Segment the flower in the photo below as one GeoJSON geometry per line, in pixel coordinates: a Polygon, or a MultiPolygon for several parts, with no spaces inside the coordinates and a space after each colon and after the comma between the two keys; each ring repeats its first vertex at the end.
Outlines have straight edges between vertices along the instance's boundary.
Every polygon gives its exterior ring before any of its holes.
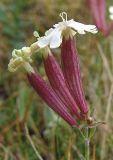
{"type": "Polygon", "coordinates": [[[78,32],[80,34],[85,34],[86,32],[90,32],[95,34],[96,32],[97,34],[97,30],[95,25],[87,25],[77,22],[72,19],[71,20],[67,20],[67,14],[64,12],[63,12],[59,15],[61,16],[63,21],[58,23],[59,24],[55,24],[54,27],[56,28],[60,28],[58,29],[62,31],[61,32],[67,28],[67,27],[71,28],[74,32],[72,32],[76,34],[78,32]],[[66,18],[64,20],[64,16],[65,14],[66,18]]]}
{"type": "Polygon", "coordinates": [[[10,61],[8,65],[8,68],[10,72],[14,72],[18,70],[21,66],[25,66],[23,67],[29,72],[33,71],[32,66],[31,68],[30,63],[32,63],[31,55],[31,51],[30,47],[23,47],[23,48],[18,50],[16,49],[13,50],[12,55],[12,59],[11,57],[10,61]]]}
{"type": "Polygon", "coordinates": [[[34,50],[35,46],[35,44],[34,44],[30,46],[32,47],[22,47],[24,48],[17,50],[18,49],[14,49],[12,53],[12,57],[8,65],[8,68],[10,72],[14,72],[18,70],[21,66],[22,67],[27,71],[28,82],[29,81],[31,85],[38,94],[48,105],[52,109],[60,116],[72,127],[76,127],[78,126],[76,120],[69,112],[66,107],[62,102],[60,98],[57,95],[49,84],[44,80],[43,79],[39,74],[34,71],[30,64],[31,62],[32,64],[31,54],[32,56],[32,50],[34,50]]]}
{"type": "Polygon", "coordinates": [[[106,10],[106,4],[105,0],[87,0],[89,7],[89,9],[91,13],[93,19],[97,27],[101,32],[106,33],[108,28],[107,23],[105,18],[106,10]]]}
{"type": "Polygon", "coordinates": [[[110,15],[109,16],[112,21],[113,19],[113,6],[111,6],[110,5],[109,10],[110,15]]]}
{"type": "MultiPolygon", "coordinates": [[[[93,20],[99,31],[103,33],[103,35],[107,36],[112,32],[113,28],[113,23],[108,23],[106,19],[106,8],[107,8],[106,4],[106,0],[86,0],[87,3],[89,7],[89,11],[91,12],[91,17],[92,15],[93,20]]],[[[113,19],[113,6],[109,7],[110,16],[109,14],[110,19],[113,19]]]]}
{"type": "Polygon", "coordinates": [[[43,47],[49,46],[51,48],[55,48],[59,47],[62,41],[61,38],[61,31],[59,29],[55,28],[55,29],[52,28],[50,29],[49,30],[45,32],[45,36],[41,37],[38,38],[38,42],[37,43],[40,48],[45,48],[43,47]]]}
{"type": "Polygon", "coordinates": [[[62,39],[63,35],[68,36],[72,36],[70,35],[74,36],[77,33],[81,34],[85,34],[86,32],[90,32],[94,34],[97,33],[97,29],[95,25],[87,25],[77,22],[72,19],[71,20],[67,20],[67,14],[64,12],[63,12],[59,15],[61,16],[63,21],[58,23],[54,25],[53,24],[53,28],[51,28],[47,31],[45,32],[45,36],[41,37],[39,37],[37,43],[40,48],[45,48],[43,47],[49,46],[51,48],[56,48],[60,46],[62,42],[62,39]]]}

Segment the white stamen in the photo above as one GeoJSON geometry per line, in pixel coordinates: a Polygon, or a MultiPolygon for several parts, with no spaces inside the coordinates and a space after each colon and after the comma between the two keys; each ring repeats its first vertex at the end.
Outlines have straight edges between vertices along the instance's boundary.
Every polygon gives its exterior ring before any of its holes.
{"type": "Polygon", "coordinates": [[[67,13],[65,12],[60,13],[59,15],[62,19],[63,21],[67,21],[67,13]]]}

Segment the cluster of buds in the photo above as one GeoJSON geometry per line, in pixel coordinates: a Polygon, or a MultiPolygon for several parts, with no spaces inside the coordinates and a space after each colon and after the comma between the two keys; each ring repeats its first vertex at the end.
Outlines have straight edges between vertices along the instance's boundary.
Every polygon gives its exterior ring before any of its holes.
{"type": "MultiPolygon", "coordinates": [[[[113,22],[110,24],[109,25],[106,19],[106,0],[86,0],[86,1],[88,5],[93,19],[96,26],[97,26],[98,30],[102,32],[105,36],[108,36],[111,32],[112,30],[113,32],[113,22]]],[[[112,21],[113,19],[113,7],[109,7],[109,11],[110,13],[109,17],[112,21]]]]}
{"type": "Polygon", "coordinates": [[[53,27],[47,31],[43,37],[38,37],[37,41],[29,47],[24,47],[19,50],[14,50],[12,53],[12,58],[9,63],[8,67],[10,72],[15,72],[18,68],[23,67],[27,72],[26,74],[31,85],[38,94],[48,105],[52,109],[61,117],[72,127],[78,127],[78,121],[88,121],[88,113],[89,109],[86,101],[82,83],[78,54],[74,39],[75,33],[84,34],[87,32],[90,32],[94,34],[97,33],[97,28],[93,25],[87,25],[77,22],[72,19],[67,21],[67,14],[64,12],[60,14],[62,21],[57,24],[53,25],[53,27]],[[41,50],[45,71],[48,78],[49,82],[45,81],[33,68],[31,65],[32,61],[32,54],[39,51],[41,50]],[[60,47],[61,45],[61,59],[62,67],[60,67],[51,50],[52,49],[60,47]]]}

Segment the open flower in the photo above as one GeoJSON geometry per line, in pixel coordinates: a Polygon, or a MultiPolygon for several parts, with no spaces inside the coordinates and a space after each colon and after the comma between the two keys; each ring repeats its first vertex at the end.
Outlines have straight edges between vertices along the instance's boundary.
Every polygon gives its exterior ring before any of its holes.
{"type": "Polygon", "coordinates": [[[89,8],[90,11],[93,19],[95,23],[95,24],[100,31],[104,33],[106,33],[108,28],[105,16],[106,14],[106,4],[105,0],[87,0],[87,1],[89,8]]]}
{"type": "MultiPolygon", "coordinates": [[[[107,7],[106,4],[106,0],[86,0],[87,3],[89,7],[89,11],[91,12],[91,15],[94,21],[94,22],[98,29],[100,31],[106,36],[108,36],[111,32],[113,29],[113,23],[108,23],[106,19],[106,11],[107,7]]],[[[109,9],[110,13],[110,19],[113,19],[113,9],[112,5],[109,9]]]]}
{"type": "Polygon", "coordinates": [[[109,16],[112,21],[113,19],[113,6],[111,6],[110,5],[109,10],[110,15],[109,16]]]}
{"type": "Polygon", "coordinates": [[[67,14],[64,12],[60,14],[62,20],[63,21],[56,24],[52,26],[54,27],[48,30],[47,32],[46,30],[45,36],[41,37],[39,37],[37,43],[40,48],[44,48],[44,50],[45,54],[43,54],[44,60],[44,64],[47,75],[51,85],[57,94],[58,94],[64,103],[65,101],[67,105],[68,104],[74,112],[72,113],[76,113],[78,116],[77,112],[76,105],[73,108],[74,101],[74,98],[77,103],[79,108],[83,114],[87,114],[88,112],[88,108],[85,101],[85,97],[83,93],[82,84],[80,75],[80,71],[77,67],[77,70],[74,68],[79,65],[77,60],[75,61],[76,56],[74,53],[74,41],[72,44],[73,45],[68,45],[69,43],[65,44],[70,47],[67,47],[64,45],[67,51],[67,53],[66,51],[62,54],[66,55],[70,58],[69,59],[65,58],[62,60],[62,66],[64,65],[63,61],[65,61],[68,67],[71,62],[71,67],[69,68],[67,69],[69,74],[67,75],[70,75],[70,73],[74,72],[70,77],[72,85],[74,92],[76,92],[77,98],[75,98],[72,91],[71,90],[69,86],[69,89],[65,83],[65,79],[68,85],[68,83],[69,83],[65,75],[65,78],[64,75],[66,74],[63,75],[61,70],[55,59],[50,55],[47,49],[48,48],[55,48],[59,47],[63,42],[62,46],[64,43],[64,39],[68,41],[69,38],[69,41],[73,41],[73,36],[77,33],[81,34],[85,34],[86,32],[90,32],[94,34],[97,33],[97,29],[95,25],[87,25],[77,22],[72,19],[71,20],[67,20],[67,14]],[[73,69],[69,71],[70,68],[73,69]],[[74,62],[73,59],[73,55],[74,57],[74,62]],[[71,98],[71,99],[69,98],[70,96],[71,98]],[[67,55],[72,55],[70,56],[67,55]],[[74,85],[76,84],[77,86],[74,85]],[[72,98],[71,96],[72,93],[72,98]],[[57,71],[57,75],[56,73],[57,71]],[[72,76],[72,80],[71,78],[72,76]]]}
{"type": "Polygon", "coordinates": [[[97,33],[97,29],[95,25],[87,25],[77,22],[72,19],[71,20],[67,20],[67,14],[64,12],[59,15],[61,16],[63,21],[58,23],[58,24],[53,25],[53,28],[52,28],[47,31],[46,30],[45,36],[41,37],[39,37],[37,43],[40,48],[42,48],[48,46],[51,48],[56,48],[60,46],[62,42],[62,37],[65,33],[70,36],[70,35],[74,36],[77,33],[81,34],[85,34],[86,32],[90,32],[94,34],[97,33]],[[65,19],[64,17],[65,15],[65,19]]]}
{"type": "Polygon", "coordinates": [[[54,26],[55,28],[59,28],[60,31],[62,31],[66,29],[67,27],[72,29],[74,34],[78,33],[81,34],[85,34],[86,32],[90,32],[95,34],[96,32],[97,34],[97,30],[95,25],[87,25],[77,22],[72,19],[71,20],[67,20],[67,14],[64,12],[63,12],[59,15],[61,16],[63,21],[58,23],[59,24],[55,24],[54,26]],[[65,19],[64,17],[65,15],[65,19]]]}
{"type": "Polygon", "coordinates": [[[61,31],[59,29],[55,28],[55,29],[52,28],[50,29],[49,30],[45,32],[45,36],[41,37],[38,38],[38,42],[37,43],[40,48],[45,48],[43,47],[49,46],[51,48],[55,48],[59,47],[62,41],[61,38],[61,31]]]}

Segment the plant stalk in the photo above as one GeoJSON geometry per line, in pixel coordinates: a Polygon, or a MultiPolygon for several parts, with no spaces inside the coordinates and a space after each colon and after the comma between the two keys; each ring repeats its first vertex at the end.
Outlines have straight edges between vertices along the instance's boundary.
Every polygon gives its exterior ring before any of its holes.
{"type": "Polygon", "coordinates": [[[88,135],[88,128],[86,128],[86,132],[85,145],[85,160],[90,160],[90,139],[88,135]]]}

